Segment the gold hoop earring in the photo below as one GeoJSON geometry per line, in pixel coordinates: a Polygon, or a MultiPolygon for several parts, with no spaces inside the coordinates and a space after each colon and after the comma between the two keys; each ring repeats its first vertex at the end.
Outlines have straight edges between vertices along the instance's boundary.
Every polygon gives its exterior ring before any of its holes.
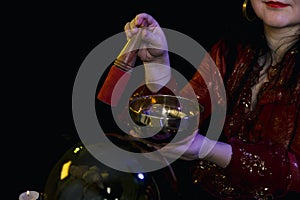
{"type": "Polygon", "coordinates": [[[242,11],[243,15],[249,22],[253,22],[256,18],[255,16],[251,18],[248,16],[247,11],[247,5],[249,0],[244,0],[243,4],[242,5],[242,11]]]}

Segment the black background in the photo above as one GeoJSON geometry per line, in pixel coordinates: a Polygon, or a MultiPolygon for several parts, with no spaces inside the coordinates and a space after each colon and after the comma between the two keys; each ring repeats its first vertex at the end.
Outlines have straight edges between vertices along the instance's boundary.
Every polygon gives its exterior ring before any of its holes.
{"type": "Polygon", "coordinates": [[[45,183],[52,168],[65,152],[78,141],[72,114],[72,90],[77,71],[85,58],[93,48],[112,35],[122,32],[126,22],[131,20],[137,13],[147,12],[153,15],[162,27],[170,28],[181,32],[193,38],[207,49],[219,36],[225,32],[228,24],[238,24],[241,17],[242,1],[182,1],[128,0],[123,2],[111,1],[101,1],[96,2],[78,1],[63,2],[46,1],[30,2],[26,1],[18,2],[13,2],[7,5],[3,5],[2,44],[2,101],[2,126],[2,164],[6,168],[2,172],[5,179],[3,192],[8,195],[8,199],[17,199],[19,194],[27,190],[43,191],[45,183]]]}

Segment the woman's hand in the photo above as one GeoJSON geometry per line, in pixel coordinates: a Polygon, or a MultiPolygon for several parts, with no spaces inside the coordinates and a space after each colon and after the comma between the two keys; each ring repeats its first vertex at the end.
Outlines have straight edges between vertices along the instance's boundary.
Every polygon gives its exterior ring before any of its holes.
{"type": "Polygon", "coordinates": [[[127,23],[124,28],[128,40],[130,39],[140,31],[142,32],[140,38],[142,41],[138,55],[143,62],[151,62],[162,61],[157,63],[164,64],[169,62],[165,59],[168,58],[167,54],[168,47],[166,39],[163,31],[157,21],[150,15],[145,13],[137,14],[134,19],[127,23]]]}
{"type": "Polygon", "coordinates": [[[141,41],[140,47],[138,53],[139,58],[142,60],[145,68],[145,75],[146,83],[148,87],[152,92],[156,92],[160,89],[167,84],[171,77],[170,63],[169,58],[167,41],[164,33],[162,29],[156,20],[150,15],[146,13],[143,13],[136,15],[134,19],[127,23],[124,28],[126,35],[127,39],[129,40],[138,34],[140,34],[136,39],[140,39],[141,41]]]}
{"type": "MultiPolygon", "coordinates": [[[[177,142],[169,143],[163,146],[159,145],[155,146],[154,144],[152,147],[160,152],[161,157],[157,157],[154,158],[150,157],[148,158],[155,160],[161,160],[162,157],[168,159],[168,158],[175,159],[179,158],[183,160],[190,160],[203,159],[214,163],[223,168],[227,166],[230,162],[232,154],[232,149],[231,145],[221,142],[210,139],[198,133],[198,129],[194,133],[182,140],[177,142]]],[[[134,136],[134,130],[129,133],[134,136]]]]}
{"type": "Polygon", "coordinates": [[[195,131],[192,135],[188,137],[183,140],[169,144],[160,149],[161,154],[165,157],[170,158],[176,158],[180,157],[180,159],[185,160],[194,160],[199,159],[199,150],[200,152],[202,142],[205,136],[198,134],[198,131],[195,131]]]}

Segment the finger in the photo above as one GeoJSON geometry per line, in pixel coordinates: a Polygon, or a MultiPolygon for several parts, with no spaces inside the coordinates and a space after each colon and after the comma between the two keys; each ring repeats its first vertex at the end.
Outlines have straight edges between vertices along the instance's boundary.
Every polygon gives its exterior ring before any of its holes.
{"type": "Polygon", "coordinates": [[[134,19],[129,22],[126,23],[124,27],[124,30],[126,34],[127,39],[129,39],[133,37],[138,31],[137,29],[138,29],[139,24],[137,24],[138,20],[137,19],[137,15],[134,19]]]}
{"type": "Polygon", "coordinates": [[[141,13],[137,15],[136,15],[135,19],[134,19],[137,26],[142,26],[146,27],[151,26],[156,23],[157,23],[152,16],[146,13],[141,13]]]}
{"type": "Polygon", "coordinates": [[[129,29],[131,32],[131,34],[136,34],[138,30],[138,25],[137,27],[136,21],[134,18],[129,24],[129,29]]]}
{"type": "Polygon", "coordinates": [[[140,135],[133,130],[130,130],[129,133],[129,135],[133,137],[137,137],[138,139],[139,136],[140,135]]]}
{"type": "Polygon", "coordinates": [[[124,27],[124,30],[126,34],[127,39],[130,39],[132,36],[133,35],[130,28],[130,22],[127,22],[124,27]]]}
{"type": "MultiPolygon", "coordinates": [[[[143,30],[135,24],[134,20],[130,21],[132,22],[127,22],[124,27],[124,28],[126,35],[127,39],[131,39],[132,38],[136,35],[138,35],[139,32],[143,30]]],[[[145,24],[144,22],[143,24],[145,24]]]]}

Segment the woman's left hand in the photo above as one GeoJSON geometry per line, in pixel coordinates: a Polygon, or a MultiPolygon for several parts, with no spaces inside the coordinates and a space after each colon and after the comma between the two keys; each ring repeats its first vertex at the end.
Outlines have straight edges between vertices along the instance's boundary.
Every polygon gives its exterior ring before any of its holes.
{"type": "MultiPolygon", "coordinates": [[[[160,155],[164,158],[176,159],[179,158],[183,160],[190,160],[203,159],[214,163],[221,167],[225,168],[230,162],[232,154],[232,148],[230,144],[225,143],[209,139],[209,138],[198,133],[198,129],[192,134],[183,140],[177,142],[169,143],[163,146],[159,145],[153,145],[153,149],[159,150],[160,155]]],[[[157,157],[153,160],[160,160],[157,157]]],[[[133,133],[135,132],[130,132],[133,133]]]]}

